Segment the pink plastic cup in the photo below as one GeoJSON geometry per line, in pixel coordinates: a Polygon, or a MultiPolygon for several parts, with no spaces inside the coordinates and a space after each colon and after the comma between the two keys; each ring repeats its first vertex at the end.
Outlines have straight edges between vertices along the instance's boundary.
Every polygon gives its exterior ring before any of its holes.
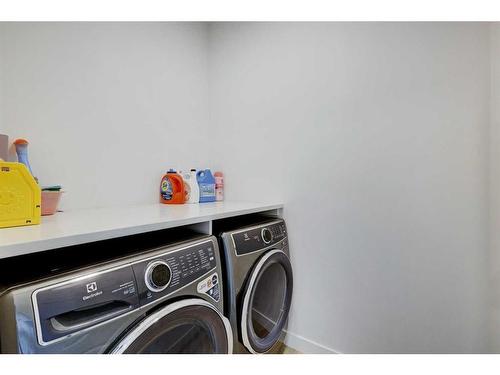
{"type": "Polygon", "coordinates": [[[59,204],[60,198],[63,192],[61,191],[41,191],[41,216],[53,215],[57,210],[59,204]]]}

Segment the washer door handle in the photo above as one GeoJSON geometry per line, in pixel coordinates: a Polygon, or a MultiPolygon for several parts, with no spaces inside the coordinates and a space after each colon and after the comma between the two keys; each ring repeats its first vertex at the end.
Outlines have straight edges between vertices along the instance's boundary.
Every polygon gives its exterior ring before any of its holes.
{"type": "Polygon", "coordinates": [[[63,313],[54,317],[50,318],[50,323],[55,330],[62,332],[77,330],[86,328],[95,325],[99,323],[113,318],[131,310],[134,306],[123,301],[114,301],[107,303],[83,310],[75,310],[63,313]]]}

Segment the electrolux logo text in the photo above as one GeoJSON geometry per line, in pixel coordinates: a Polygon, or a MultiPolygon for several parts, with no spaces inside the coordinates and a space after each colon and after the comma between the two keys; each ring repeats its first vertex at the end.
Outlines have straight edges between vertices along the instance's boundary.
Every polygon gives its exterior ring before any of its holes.
{"type": "Polygon", "coordinates": [[[91,282],[93,283],[90,283],[86,285],[87,293],[92,293],[96,291],[97,289],[97,283],[95,282],[91,282]]]}
{"type": "Polygon", "coordinates": [[[93,283],[86,284],[86,289],[87,293],[92,293],[82,297],[83,300],[85,301],[92,298],[96,297],[102,294],[104,292],[100,291],[97,291],[97,283],[95,282],[91,282],[93,283]]]}

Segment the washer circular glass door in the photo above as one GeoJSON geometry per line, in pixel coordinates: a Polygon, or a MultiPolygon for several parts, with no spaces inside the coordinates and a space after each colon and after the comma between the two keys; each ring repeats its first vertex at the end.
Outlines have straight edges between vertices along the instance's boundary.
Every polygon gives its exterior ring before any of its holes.
{"type": "Polygon", "coordinates": [[[243,301],[241,320],[241,328],[243,343],[248,350],[253,353],[263,353],[268,351],[279,341],[282,331],[286,324],[290,308],[293,288],[293,276],[291,264],[286,254],[280,250],[271,250],[258,260],[250,276],[243,301]]]}
{"type": "Polygon", "coordinates": [[[232,333],[229,321],[209,303],[200,299],[190,299],[179,301],[168,305],[148,316],[122,338],[120,342],[112,349],[111,353],[140,354],[209,354],[232,353],[232,333]]]}

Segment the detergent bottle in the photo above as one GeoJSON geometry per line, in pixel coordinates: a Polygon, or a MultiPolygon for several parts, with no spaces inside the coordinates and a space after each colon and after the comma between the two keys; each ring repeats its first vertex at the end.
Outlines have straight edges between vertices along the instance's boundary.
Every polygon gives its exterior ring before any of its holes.
{"type": "Polygon", "coordinates": [[[188,184],[187,183],[186,175],[185,174],[182,170],[178,170],[177,173],[183,179],[185,195],[185,203],[187,203],[189,199],[190,193],[190,188],[188,184]]]}
{"type": "Polygon", "coordinates": [[[214,173],[215,181],[215,187],[216,201],[223,201],[224,199],[224,180],[223,173],[219,171],[218,171],[214,173]]]}
{"type": "Polygon", "coordinates": [[[215,180],[209,168],[204,170],[201,170],[196,173],[197,180],[199,187],[199,194],[200,198],[199,201],[200,203],[211,202],[215,201],[215,180]]]}
{"type": "Polygon", "coordinates": [[[185,203],[185,189],[183,179],[175,170],[171,169],[162,177],[160,187],[160,203],[167,204],[181,204],[185,203]]]}
{"type": "Polygon", "coordinates": [[[33,173],[29,162],[28,155],[28,141],[24,139],[16,139],[14,142],[15,147],[18,158],[18,161],[26,166],[31,174],[33,175],[33,173]]]}
{"type": "Polygon", "coordinates": [[[185,185],[186,193],[187,191],[186,198],[186,202],[189,203],[198,203],[199,201],[199,188],[197,180],[196,171],[196,169],[191,169],[189,173],[184,173],[183,176],[185,185]]]}

